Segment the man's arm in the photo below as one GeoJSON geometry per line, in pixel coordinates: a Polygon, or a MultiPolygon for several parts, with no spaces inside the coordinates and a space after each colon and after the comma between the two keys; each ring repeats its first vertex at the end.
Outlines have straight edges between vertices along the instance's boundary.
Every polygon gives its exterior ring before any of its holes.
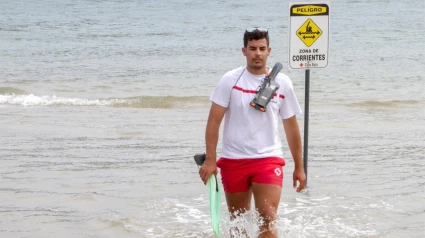
{"type": "Polygon", "coordinates": [[[216,152],[219,135],[219,130],[221,122],[227,109],[227,108],[221,106],[213,102],[210,109],[205,135],[206,151],[206,159],[204,163],[201,167],[199,171],[200,176],[205,185],[206,184],[210,176],[217,173],[216,158],[216,152]]]}
{"type": "Polygon", "coordinates": [[[293,187],[296,188],[296,191],[299,192],[305,187],[306,180],[306,176],[304,170],[302,155],[302,146],[300,133],[298,123],[295,115],[291,117],[283,120],[284,128],[287,140],[294,162],[295,166],[293,176],[293,187]],[[297,185],[297,180],[298,182],[298,188],[297,185]]]}

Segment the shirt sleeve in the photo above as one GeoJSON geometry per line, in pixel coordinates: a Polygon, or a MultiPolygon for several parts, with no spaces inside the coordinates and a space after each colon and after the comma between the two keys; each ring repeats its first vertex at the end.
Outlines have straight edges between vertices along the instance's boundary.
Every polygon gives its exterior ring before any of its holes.
{"type": "Polygon", "coordinates": [[[228,72],[227,74],[223,75],[218,84],[212,93],[210,97],[210,101],[215,103],[223,107],[227,108],[229,104],[233,85],[233,81],[231,76],[228,72]]]}
{"type": "Polygon", "coordinates": [[[300,107],[295,93],[293,87],[292,81],[288,78],[287,78],[285,86],[283,90],[284,98],[282,101],[280,109],[280,115],[282,119],[287,119],[295,115],[303,113],[300,107]]]}

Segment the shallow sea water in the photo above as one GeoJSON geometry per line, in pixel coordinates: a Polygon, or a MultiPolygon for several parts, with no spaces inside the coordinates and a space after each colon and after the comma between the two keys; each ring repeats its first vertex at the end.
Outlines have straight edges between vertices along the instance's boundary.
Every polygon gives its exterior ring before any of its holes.
{"type": "MultiPolygon", "coordinates": [[[[287,69],[288,2],[275,1],[218,2],[180,1],[42,1],[37,2],[15,1],[0,1],[0,177],[0,237],[213,237],[209,219],[207,191],[199,179],[192,155],[204,151],[204,132],[210,104],[208,98],[223,73],[245,63],[241,51],[243,30],[253,26],[266,26],[271,34],[272,54],[269,58],[269,66],[279,61],[285,65],[283,71],[292,79],[300,104],[304,107],[304,71],[287,69]]],[[[425,237],[425,180],[424,163],[425,76],[424,43],[419,38],[425,34],[423,17],[424,1],[346,1],[331,2],[331,27],[329,68],[311,70],[308,188],[298,195],[292,188],[293,163],[285,141],[283,150],[286,160],[284,184],[277,222],[279,237],[425,237]]],[[[222,237],[229,237],[229,227],[236,223],[254,237],[258,231],[254,211],[234,222],[229,221],[225,200],[222,195],[222,237]]],[[[302,134],[304,115],[299,115],[299,121],[302,134]]]]}

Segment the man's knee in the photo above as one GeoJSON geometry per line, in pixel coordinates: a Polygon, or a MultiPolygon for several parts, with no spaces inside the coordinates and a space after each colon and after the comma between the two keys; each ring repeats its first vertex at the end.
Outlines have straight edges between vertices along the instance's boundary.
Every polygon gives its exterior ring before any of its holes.
{"type": "Polygon", "coordinates": [[[264,238],[272,238],[277,237],[276,222],[276,214],[274,213],[263,213],[261,216],[261,220],[259,228],[260,228],[260,233],[259,237],[264,238]]]}
{"type": "Polygon", "coordinates": [[[264,222],[266,223],[270,223],[275,221],[276,219],[276,210],[272,208],[265,208],[258,210],[259,214],[264,222]]]}

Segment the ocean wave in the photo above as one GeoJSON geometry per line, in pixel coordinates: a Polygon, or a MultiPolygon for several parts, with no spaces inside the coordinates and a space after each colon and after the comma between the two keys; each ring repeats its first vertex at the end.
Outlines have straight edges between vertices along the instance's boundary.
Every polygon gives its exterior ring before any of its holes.
{"type": "Polygon", "coordinates": [[[18,88],[8,87],[0,87],[0,95],[4,94],[8,94],[23,95],[28,93],[26,92],[25,91],[18,88]]]}
{"type": "Polygon", "coordinates": [[[91,99],[78,98],[60,97],[54,95],[52,96],[37,96],[32,94],[28,95],[7,94],[5,95],[0,95],[0,104],[9,105],[32,106],[108,106],[113,107],[136,108],[165,108],[184,107],[190,105],[205,105],[209,102],[208,97],[200,96],[177,97],[173,96],[142,96],[126,98],[91,99]]]}
{"type": "Polygon", "coordinates": [[[176,96],[138,96],[140,97],[124,98],[119,98],[107,99],[111,102],[110,106],[117,107],[122,107],[143,108],[171,108],[192,105],[204,105],[209,102],[208,97],[200,96],[174,97],[176,96]]]}
{"type": "Polygon", "coordinates": [[[353,103],[346,104],[347,106],[354,107],[374,108],[384,108],[403,107],[407,107],[414,106],[425,102],[418,100],[396,100],[384,101],[380,101],[368,100],[370,101],[365,101],[353,103]]]}

